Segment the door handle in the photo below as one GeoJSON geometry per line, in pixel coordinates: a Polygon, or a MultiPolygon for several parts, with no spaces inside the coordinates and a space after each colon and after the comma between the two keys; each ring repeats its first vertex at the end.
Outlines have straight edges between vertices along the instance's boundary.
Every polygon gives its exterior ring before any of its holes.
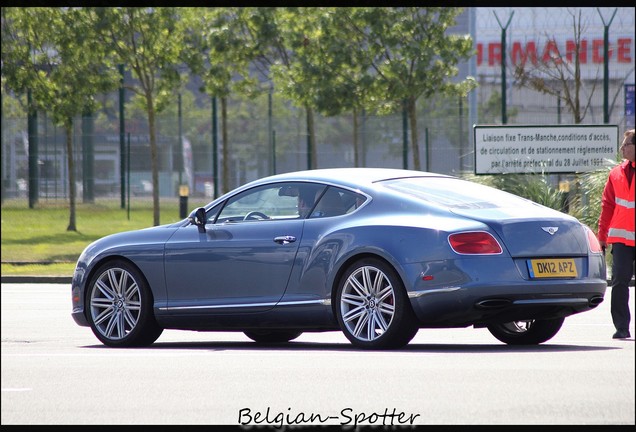
{"type": "Polygon", "coordinates": [[[281,244],[288,244],[296,241],[296,237],[288,235],[286,236],[278,236],[274,238],[274,242],[281,244]]]}

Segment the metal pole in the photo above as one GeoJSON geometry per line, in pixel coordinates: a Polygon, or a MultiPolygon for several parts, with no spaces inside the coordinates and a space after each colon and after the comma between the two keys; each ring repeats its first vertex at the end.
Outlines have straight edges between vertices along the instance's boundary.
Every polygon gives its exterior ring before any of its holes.
{"type": "Polygon", "coordinates": [[[57,175],[59,171],[58,157],[57,146],[57,127],[58,126],[54,125],[54,138],[53,136],[54,144],[54,164],[55,174],[54,193],[55,198],[59,197],[58,196],[58,177],[57,175]]]}
{"type": "Polygon", "coordinates": [[[32,98],[32,93],[31,89],[27,89],[28,120],[28,165],[29,176],[28,189],[28,200],[29,208],[32,209],[38,201],[39,190],[38,153],[37,118],[37,113],[32,98]]]}
{"type": "Polygon", "coordinates": [[[125,129],[124,106],[125,91],[124,86],[124,67],[123,63],[118,65],[119,72],[121,76],[120,80],[119,95],[119,109],[120,131],[120,199],[121,197],[120,203],[121,209],[125,209],[125,174],[126,170],[125,157],[125,129]]]}
{"type": "Polygon", "coordinates": [[[82,118],[82,136],[83,158],[83,203],[93,203],[95,198],[94,189],[95,182],[94,173],[94,120],[92,110],[86,109],[82,118]]]}
{"type": "MultiPolygon", "coordinates": [[[[463,100],[462,96],[459,96],[459,157],[459,168],[462,173],[464,169],[464,153],[463,148],[464,144],[463,129],[463,123],[464,119],[463,112],[463,100]]],[[[427,172],[428,170],[428,159],[429,161],[428,148],[427,150],[427,172]]]]}
{"type": "Polygon", "coordinates": [[[276,132],[274,129],[272,132],[272,145],[273,165],[273,174],[277,174],[276,159],[276,132]]]}
{"type": "MultiPolygon", "coordinates": [[[[48,155],[48,121],[46,112],[44,112],[44,117],[43,121],[44,127],[43,139],[44,151],[44,160],[47,161],[49,160],[48,155]]],[[[48,200],[49,194],[49,176],[44,174],[44,192],[45,200],[49,201],[48,200]]]]}
{"type": "Polygon", "coordinates": [[[5,179],[5,164],[4,166],[5,157],[4,148],[5,150],[4,141],[4,136],[5,126],[4,115],[2,107],[3,106],[0,102],[0,165],[2,168],[1,173],[2,171],[1,180],[0,178],[1,184],[0,203],[4,203],[5,195],[5,186],[6,188],[5,179]]]}
{"type": "Polygon", "coordinates": [[[130,219],[130,155],[131,151],[130,140],[130,132],[128,133],[127,148],[127,183],[126,181],[127,187],[127,217],[129,221],[130,219]]]}
{"type": "Polygon", "coordinates": [[[366,123],[367,119],[366,115],[366,111],[363,107],[361,114],[361,134],[360,132],[361,140],[361,147],[360,151],[361,155],[361,166],[366,167],[366,123]]]}
{"type": "Polygon", "coordinates": [[[507,108],[506,73],[506,28],[502,29],[501,42],[501,58],[501,83],[502,105],[502,124],[507,124],[507,108]]]}
{"type": "MultiPolygon", "coordinates": [[[[468,135],[465,142],[469,143],[469,155],[474,149],[474,131],[473,126],[477,124],[479,120],[478,116],[477,101],[477,92],[473,90],[468,94],[469,110],[469,122],[468,135]]],[[[470,34],[474,44],[476,44],[477,37],[476,24],[476,7],[469,7],[469,24],[470,34]]],[[[476,63],[477,61],[476,56],[472,56],[468,62],[469,76],[477,76],[477,67],[476,63]]],[[[472,168],[474,163],[474,157],[469,160],[473,163],[467,166],[472,168]]],[[[468,160],[466,163],[469,164],[468,160]]]]}
{"type": "Polygon", "coordinates": [[[218,198],[218,139],[217,106],[217,101],[216,97],[212,97],[212,166],[214,198],[218,198]]]}
{"type": "Polygon", "coordinates": [[[561,102],[560,91],[558,91],[557,94],[557,119],[558,123],[556,124],[561,124],[561,102]]]}
{"type": "Polygon", "coordinates": [[[603,82],[604,94],[603,98],[604,104],[604,123],[607,124],[609,123],[609,105],[608,101],[609,85],[609,28],[616,14],[617,10],[616,8],[608,24],[606,24],[604,19],[600,12],[600,8],[596,8],[599,14],[604,25],[604,78],[603,82]]]}
{"type": "Polygon", "coordinates": [[[408,123],[406,107],[406,100],[403,100],[402,120],[403,136],[403,169],[408,169],[408,123]]]}
{"type": "Polygon", "coordinates": [[[182,126],[182,105],[181,92],[178,95],[178,132],[179,136],[178,139],[179,147],[178,145],[179,151],[179,157],[178,159],[179,163],[178,170],[179,168],[178,181],[180,187],[182,183],[182,175],[184,164],[183,149],[182,126]]]}
{"type": "Polygon", "coordinates": [[[275,151],[273,143],[273,86],[270,85],[270,90],[268,94],[268,147],[270,150],[270,154],[268,164],[268,170],[271,170],[272,174],[276,172],[275,163],[275,151]]]}
{"type": "Polygon", "coordinates": [[[501,86],[502,102],[502,124],[507,124],[507,112],[506,101],[507,97],[506,92],[506,31],[509,25],[514,14],[514,10],[510,16],[505,26],[501,26],[499,19],[496,14],[496,12],[493,12],[502,30],[501,41],[501,71],[502,82],[501,86]]]}
{"type": "Polygon", "coordinates": [[[182,174],[184,170],[185,161],[183,145],[182,113],[182,96],[180,92],[178,94],[178,135],[179,133],[178,148],[179,153],[178,162],[178,168],[179,172],[178,181],[179,211],[179,217],[183,219],[186,218],[187,214],[189,190],[189,185],[184,185],[183,183],[182,174]]]}
{"type": "Polygon", "coordinates": [[[430,173],[430,158],[429,133],[429,129],[427,126],[425,129],[425,141],[426,161],[426,171],[430,173]]]}
{"type": "Polygon", "coordinates": [[[311,113],[309,108],[306,108],[306,126],[307,140],[306,144],[307,152],[307,170],[312,170],[312,147],[310,122],[311,118],[311,113]]]}

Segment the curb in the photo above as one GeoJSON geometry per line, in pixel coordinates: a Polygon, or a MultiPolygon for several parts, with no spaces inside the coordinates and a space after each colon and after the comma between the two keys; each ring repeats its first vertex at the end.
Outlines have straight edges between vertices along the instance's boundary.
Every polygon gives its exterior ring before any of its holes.
{"type": "Polygon", "coordinates": [[[48,283],[67,284],[71,284],[72,277],[66,276],[1,276],[0,283],[48,283]]]}

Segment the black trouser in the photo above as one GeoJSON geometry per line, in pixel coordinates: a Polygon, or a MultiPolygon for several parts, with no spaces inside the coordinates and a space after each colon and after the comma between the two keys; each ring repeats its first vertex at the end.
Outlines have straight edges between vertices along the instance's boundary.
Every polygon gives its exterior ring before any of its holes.
{"type": "Polygon", "coordinates": [[[635,247],[626,245],[621,243],[613,243],[611,252],[613,257],[612,268],[612,275],[610,283],[612,288],[611,297],[611,313],[614,325],[618,329],[629,329],[630,320],[629,301],[629,284],[634,273],[635,253],[635,247]]]}

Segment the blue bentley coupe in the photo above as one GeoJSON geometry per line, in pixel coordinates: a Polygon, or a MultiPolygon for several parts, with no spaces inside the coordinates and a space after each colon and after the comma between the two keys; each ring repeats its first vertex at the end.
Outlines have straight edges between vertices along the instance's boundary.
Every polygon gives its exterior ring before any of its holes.
{"type": "Polygon", "coordinates": [[[187,218],[176,223],[106,236],[87,246],[79,258],[72,281],[72,315],[77,324],[90,327],[100,342],[111,347],[147,346],[157,340],[164,329],[242,332],[257,343],[287,343],[305,332],[341,331],[355,347],[370,349],[394,349],[407,345],[420,328],[487,327],[494,337],[506,344],[541,344],[554,336],[569,315],[591,310],[603,301],[606,285],[606,265],[602,250],[592,230],[573,217],[500,190],[451,176],[408,170],[365,168],[335,168],[286,173],[250,182],[195,210],[187,218]]]}

